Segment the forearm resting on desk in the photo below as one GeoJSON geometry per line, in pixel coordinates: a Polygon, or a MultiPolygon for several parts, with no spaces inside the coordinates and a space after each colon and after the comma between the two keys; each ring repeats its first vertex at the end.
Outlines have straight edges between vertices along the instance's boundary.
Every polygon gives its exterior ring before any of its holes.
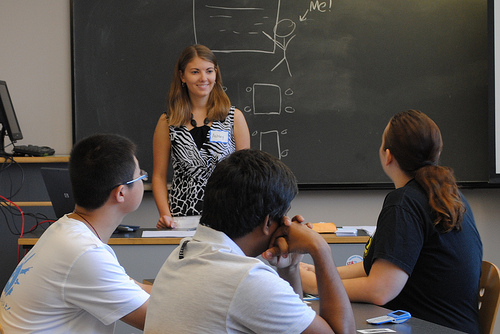
{"type": "MultiPolygon", "coordinates": [[[[316,271],[314,265],[309,264],[305,263],[300,263],[300,271],[302,282],[304,292],[311,294],[318,294],[318,289],[316,279],[316,271]]],[[[362,277],[366,277],[362,262],[349,265],[337,267],[339,275],[342,280],[346,279],[362,277]]]]}
{"type": "MultiPolygon", "coordinates": [[[[369,276],[366,275],[362,262],[350,265],[338,267],[339,275],[351,302],[364,302],[379,305],[383,305],[393,299],[400,293],[407,281],[408,275],[402,269],[388,261],[383,259],[377,259],[373,265],[369,276]]],[[[301,263],[300,268],[303,289],[305,293],[318,294],[318,287],[316,281],[316,267],[309,264],[301,263]]]]}
{"type": "Polygon", "coordinates": [[[361,302],[370,303],[378,305],[384,305],[396,297],[401,291],[405,285],[409,277],[407,273],[393,263],[383,259],[377,259],[372,266],[369,275],[356,278],[343,279],[344,286],[352,302],[361,302]]]}
{"type": "Polygon", "coordinates": [[[327,321],[335,333],[355,333],[355,326],[354,317],[350,302],[334,263],[330,248],[326,243],[310,253],[315,264],[316,279],[320,304],[320,316],[327,321]]]}

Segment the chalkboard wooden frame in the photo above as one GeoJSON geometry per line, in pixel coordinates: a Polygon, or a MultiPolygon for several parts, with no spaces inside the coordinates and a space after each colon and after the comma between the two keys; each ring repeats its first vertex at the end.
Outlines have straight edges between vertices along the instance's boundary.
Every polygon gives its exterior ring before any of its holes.
{"type": "Polygon", "coordinates": [[[226,38],[211,38],[215,33],[201,33],[213,27],[206,22],[208,4],[228,4],[227,0],[178,1],[175,8],[170,8],[165,1],[93,0],[73,0],[71,4],[74,128],[74,141],[96,132],[114,132],[130,137],[139,147],[138,157],[145,170],[152,171],[152,136],[157,119],[164,110],[173,66],[178,55],[185,46],[196,43],[205,44],[216,51],[227,92],[235,106],[244,111],[252,137],[252,147],[264,149],[280,157],[296,174],[302,189],[376,189],[393,187],[379,165],[378,154],[381,133],[390,117],[398,111],[413,108],[426,112],[441,128],[445,144],[441,164],[452,166],[462,187],[492,187],[490,171],[488,129],[490,83],[488,71],[488,28],[486,12],[492,13],[492,0],[465,1],[462,7],[451,1],[370,0],[369,6],[363,1],[307,1],[253,0],[271,13],[274,25],[265,23],[256,45],[266,45],[261,48],[226,38]],[[446,35],[451,30],[457,35],[446,35]]]}
{"type": "Polygon", "coordinates": [[[500,161],[500,124],[497,124],[500,116],[500,106],[497,106],[496,91],[497,83],[500,79],[500,75],[496,75],[497,67],[495,64],[495,60],[498,53],[500,58],[500,51],[498,42],[500,42],[500,37],[497,33],[500,29],[494,21],[495,13],[500,13],[500,8],[494,7],[494,1],[492,0],[489,3],[488,19],[489,23],[489,59],[490,69],[489,73],[490,77],[489,96],[489,142],[490,162],[489,167],[490,183],[500,185],[500,164],[497,162],[500,161]]]}

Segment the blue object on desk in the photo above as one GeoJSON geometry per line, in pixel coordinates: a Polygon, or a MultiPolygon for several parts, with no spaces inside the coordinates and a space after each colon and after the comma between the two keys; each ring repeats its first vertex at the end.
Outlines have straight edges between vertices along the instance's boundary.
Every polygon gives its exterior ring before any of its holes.
{"type": "Polygon", "coordinates": [[[398,323],[396,324],[402,323],[406,321],[411,318],[411,314],[409,312],[401,310],[396,310],[384,316],[377,317],[368,319],[366,321],[371,324],[375,324],[376,325],[386,323],[398,323]]]}
{"type": "Polygon", "coordinates": [[[313,294],[306,294],[308,293],[304,294],[303,299],[305,301],[319,300],[319,296],[311,295],[313,294]]]}

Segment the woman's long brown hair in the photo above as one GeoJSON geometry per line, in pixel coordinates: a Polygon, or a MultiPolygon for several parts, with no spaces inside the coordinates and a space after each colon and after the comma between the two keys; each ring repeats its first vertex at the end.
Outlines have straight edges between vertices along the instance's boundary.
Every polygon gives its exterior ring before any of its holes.
{"type": "Polygon", "coordinates": [[[402,170],[420,184],[428,194],[430,206],[437,212],[434,223],[442,228],[445,233],[455,229],[460,230],[465,210],[452,169],[448,167],[438,166],[438,162],[442,149],[442,138],[438,126],[425,114],[416,110],[408,110],[397,114],[390,120],[388,128],[384,135],[384,149],[389,149],[394,156],[402,170]]]}
{"type": "Polygon", "coordinates": [[[182,86],[180,72],[184,73],[187,66],[194,58],[198,57],[213,64],[216,72],[216,80],[213,88],[210,94],[207,104],[207,117],[210,121],[219,120],[223,120],[226,118],[231,105],[229,98],[223,89],[221,75],[217,60],[215,56],[211,50],[205,46],[201,45],[193,45],[184,49],[179,57],[174,70],[172,81],[168,98],[168,107],[167,116],[169,125],[180,126],[189,122],[191,118],[191,104],[189,96],[188,88],[182,86]]]}

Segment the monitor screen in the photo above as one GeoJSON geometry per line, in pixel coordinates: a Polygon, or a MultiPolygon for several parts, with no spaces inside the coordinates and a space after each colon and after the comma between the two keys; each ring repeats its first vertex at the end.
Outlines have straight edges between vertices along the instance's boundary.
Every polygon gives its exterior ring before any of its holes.
{"type": "MultiPolygon", "coordinates": [[[[23,139],[23,137],[12,103],[9,92],[8,93],[7,85],[5,81],[0,81],[0,122],[3,126],[3,133],[7,132],[7,134],[12,142],[23,139]]],[[[1,139],[3,140],[3,135],[1,139]]]]}

